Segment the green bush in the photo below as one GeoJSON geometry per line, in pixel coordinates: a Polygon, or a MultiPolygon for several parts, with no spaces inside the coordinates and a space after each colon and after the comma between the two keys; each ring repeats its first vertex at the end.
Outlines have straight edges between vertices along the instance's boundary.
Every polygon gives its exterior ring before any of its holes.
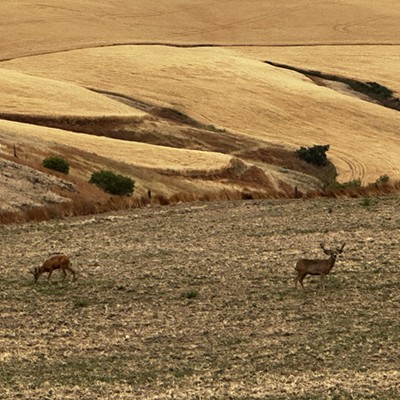
{"type": "Polygon", "coordinates": [[[296,155],[301,159],[311,164],[318,166],[322,166],[326,165],[328,161],[327,158],[326,153],[329,149],[330,145],[316,145],[306,148],[307,147],[302,147],[296,151],[296,155]]]}
{"type": "Polygon", "coordinates": [[[102,189],[106,192],[111,194],[124,196],[125,195],[132,195],[134,188],[134,181],[130,178],[122,175],[116,174],[114,172],[106,170],[102,170],[93,173],[89,181],[90,183],[94,184],[102,189]]]}
{"type": "Polygon", "coordinates": [[[63,158],[55,156],[51,156],[53,157],[49,157],[45,158],[42,162],[42,165],[46,168],[50,169],[67,174],[68,174],[69,170],[69,165],[63,158]]]}

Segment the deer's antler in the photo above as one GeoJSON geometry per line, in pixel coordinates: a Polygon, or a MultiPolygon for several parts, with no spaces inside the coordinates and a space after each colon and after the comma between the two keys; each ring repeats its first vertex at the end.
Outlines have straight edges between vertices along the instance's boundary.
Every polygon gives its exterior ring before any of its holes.
{"type": "Polygon", "coordinates": [[[329,249],[325,248],[324,243],[322,243],[321,241],[320,246],[324,252],[324,253],[328,255],[332,254],[332,251],[329,249]]]}

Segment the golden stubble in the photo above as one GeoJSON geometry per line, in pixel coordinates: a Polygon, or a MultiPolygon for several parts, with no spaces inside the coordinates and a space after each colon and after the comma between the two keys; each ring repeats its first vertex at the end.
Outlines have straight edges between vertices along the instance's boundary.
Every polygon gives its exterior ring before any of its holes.
{"type": "Polygon", "coordinates": [[[122,141],[105,137],[101,137],[32,125],[0,120],[0,136],[2,132],[6,132],[8,137],[13,134],[17,143],[22,140],[29,144],[32,139],[37,143],[38,141],[43,142],[43,147],[58,144],[74,147],[90,153],[132,165],[155,169],[169,170],[181,172],[204,171],[226,167],[229,163],[232,157],[218,153],[191,150],[179,149],[169,147],[150,145],[145,143],[122,141]]]}
{"type": "Polygon", "coordinates": [[[361,179],[364,183],[373,181],[383,174],[397,179],[400,175],[399,135],[400,117],[398,112],[315,84],[309,79],[298,73],[273,67],[233,49],[209,48],[179,48],[163,46],[121,46],[115,47],[80,50],[34,57],[2,63],[2,67],[39,76],[46,76],[56,80],[69,81],[82,86],[112,91],[155,105],[174,108],[207,125],[212,125],[260,140],[260,145],[277,144],[292,148],[317,144],[330,144],[331,148],[329,154],[339,171],[339,180],[361,179]],[[70,67],[64,68],[66,61],[70,67]]]}
{"type": "Polygon", "coordinates": [[[37,3],[30,1],[18,2],[18,13],[15,0],[3,0],[0,5],[0,14],[4,22],[0,26],[0,52],[2,59],[77,48],[130,43],[231,44],[269,45],[306,44],[393,43],[400,35],[400,25],[398,21],[400,6],[398,0],[383,0],[376,2],[365,0],[328,1],[324,0],[311,1],[307,0],[284,1],[268,0],[254,0],[250,3],[242,0],[205,0],[200,2],[196,0],[171,0],[167,2],[156,0],[102,0],[96,1],[56,0],[37,3]]]}

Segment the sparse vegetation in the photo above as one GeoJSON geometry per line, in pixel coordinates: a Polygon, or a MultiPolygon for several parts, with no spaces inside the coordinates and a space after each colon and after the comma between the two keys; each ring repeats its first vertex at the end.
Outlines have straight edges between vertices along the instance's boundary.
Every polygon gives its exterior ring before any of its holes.
{"type": "Polygon", "coordinates": [[[199,295],[198,291],[196,290],[189,290],[183,293],[182,292],[182,297],[188,299],[193,299],[198,297],[199,295]]]}
{"type": "Polygon", "coordinates": [[[336,181],[336,178],[332,183],[325,185],[324,190],[327,191],[342,191],[353,197],[357,196],[357,192],[359,197],[369,198],[371,194],[372,195],[380,194],[389,194],[392,188],[398,187],[396,182],[393,186],[388,185],[389,183],[389,176],[385,174],[381,176],[374,182],[367,185],[363,186],[360,179],[356,179],[349,181],[340,183],[336,181]]]}
{"type": "Polygon", "coordinates": [[[125,196],[129,196],[133,194],[134,188],[134,181],[130,178],[113,172],[108,170],[101,170],[92,174],[89,182],[99,187],[108,193],[115,195],[125,196]]]}
{"type": "Polygon", "coordinates": [[[361,203],[364,207],[368,207],[371,206],[372,202],[370,198],[368,197],[364,197],[361,202],[361,203]]]}
{"type": "Polygon", "coordinates": [[[227,131],[224,129],[218,128],[211,124],[204,124],[197,121],[185,114],[178,110],[170,108],[154,108],[152,111],[153,114],[175,122],[182,123],[196,128],[208,130],[214,132],[218,132],[222,133],[227,131]]]}
{"type": "Polygon", "coordinates": [[[68,162],[61,157],[55,156],[45,158],[42,162],[42,165],[46,168],[50,169],[67,174],[68,174],[69,170],[69,166],[68,162]]]}
{"type": "Polygon", "coordinates": [[[73,304],[73,308],[77,309],[81,308],[85,308],[88,307],[89,303],[88,299],[83,298],[79,298],[79,299],[74,300],[73,304]]]}
{"type": "Polygon", "coordinates": [[[328,185],[326,185],[325,190],[344,190],[352,188],[359,188],[363,185],[361,185],[361,180],[359,179],[355,179],[353,180],[341,183],[336,181],[336,180],[332,183],[328,185]]]}
{"type": "Polygon", "coordinates": [[[366,82],[366,84],[370,91],[375,94],[378,95],[382,96],[386,98],[391,98],[389,97],[393,96],[394,91],[376,82],[366,82]]]}
{"type": "Polygon", "coordinates": [[[388,184],[389,180],[389,176],[385,174],[383,175],[382,175],[373,183],[369,185],[371,187],[384,185],[388,184]]]}

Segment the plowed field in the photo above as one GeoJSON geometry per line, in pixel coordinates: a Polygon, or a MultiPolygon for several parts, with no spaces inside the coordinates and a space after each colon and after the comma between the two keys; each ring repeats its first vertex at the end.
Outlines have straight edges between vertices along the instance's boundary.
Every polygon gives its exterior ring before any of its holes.
{"type": "Polygon", "coordinates": [[[0,286],[0,388],[3,398],[56,399],[316,399],[398,399],[400,395],[400,342],[398,271],[400,218],[398,214],[400,198],[394,197],[370,200],[258,201],[184,205],[143,209],[129,212],[70,219],[32,225],[6,226],[1,229],[0,286]],[[299,257],[325,257],[319,248],[320,241],[331,247],[346,242],[345,251],[326,280],[326,289],[322,292],[316,278],[305,278],[305,292],[293,289],[294,263],[299,257]],[[43,275],[35,286],[27,268],[40,264],[50,253],[60,251],[69,254],[78,277],[76,283],[60,281],[61,274],[54,273],[50,284],[43,275]]]}

